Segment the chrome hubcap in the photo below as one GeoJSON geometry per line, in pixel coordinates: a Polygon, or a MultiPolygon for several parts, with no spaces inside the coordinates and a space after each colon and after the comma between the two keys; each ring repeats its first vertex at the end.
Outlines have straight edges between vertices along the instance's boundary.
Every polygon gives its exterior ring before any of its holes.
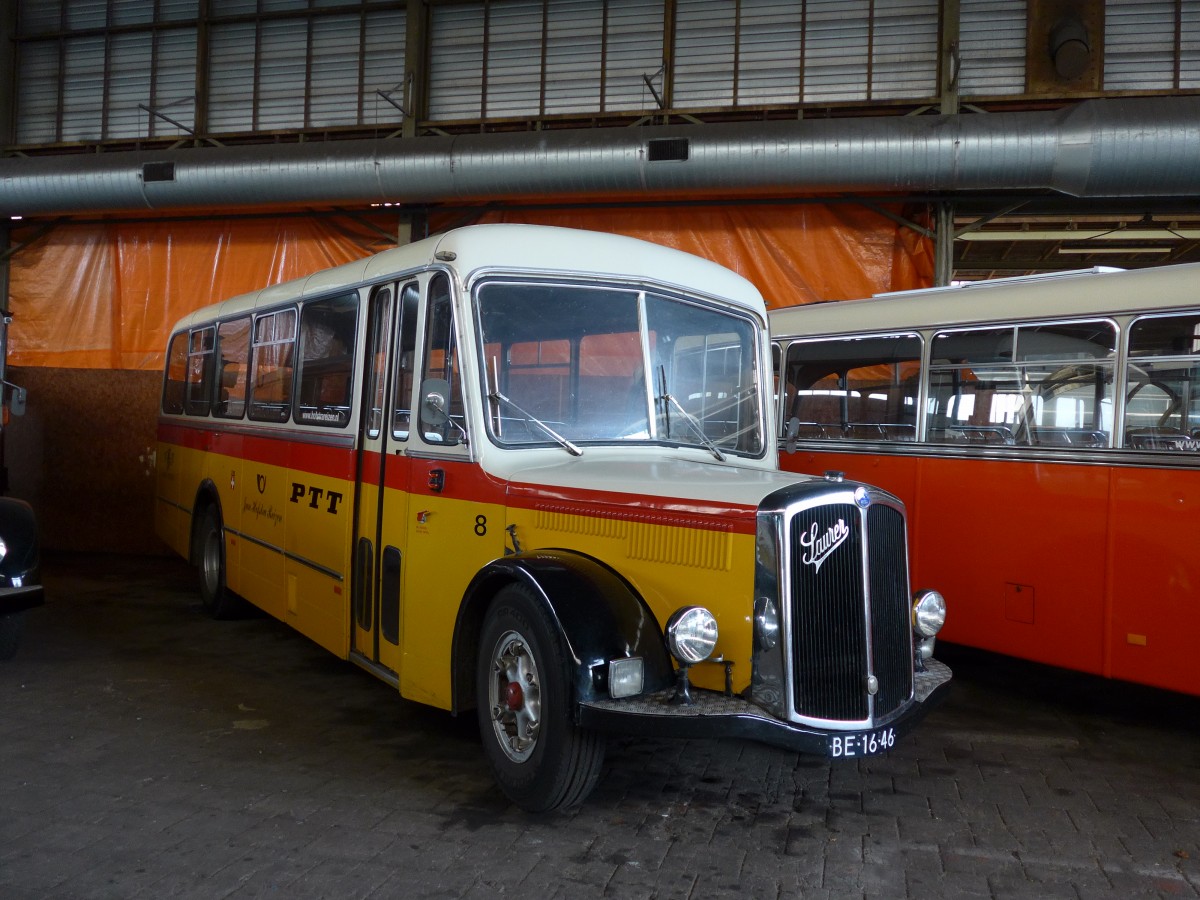
{"type": "Polygon", "coordinates": [[[515,762],[525,762],[535,749],[541,720],[541,686],[536,663],[523,637],[515,632],[506,632],[497,642],[493,651],[488,702],[494,731],[498,742],[508,758],[515,762]]]}

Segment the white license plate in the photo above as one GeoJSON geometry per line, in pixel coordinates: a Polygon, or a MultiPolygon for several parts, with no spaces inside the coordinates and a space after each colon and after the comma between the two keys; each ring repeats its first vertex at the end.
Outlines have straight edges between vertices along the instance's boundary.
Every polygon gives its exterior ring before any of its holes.
{"type": "Polygon", "coordinates": [[[829,753],[832,758],[867,756],[883,753],[895,745],[895,728],[886,728],[868,732],[830,735],[829,740],[829,753]]]}

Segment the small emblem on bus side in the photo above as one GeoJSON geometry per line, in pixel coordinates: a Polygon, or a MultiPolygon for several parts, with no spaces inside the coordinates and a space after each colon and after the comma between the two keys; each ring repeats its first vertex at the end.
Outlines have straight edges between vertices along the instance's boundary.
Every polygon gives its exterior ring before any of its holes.
{"type": "Polygon", "coordinates": [[[837,523],[827,529],[822,536],[818,523],[813,522],[808,532],[800,535],[799,543],[805,550],[802,556],[802,563],[812,565],[816,574],[822,564],[849,536],[850,530],[843,519],[839,519],[837,523]]]}

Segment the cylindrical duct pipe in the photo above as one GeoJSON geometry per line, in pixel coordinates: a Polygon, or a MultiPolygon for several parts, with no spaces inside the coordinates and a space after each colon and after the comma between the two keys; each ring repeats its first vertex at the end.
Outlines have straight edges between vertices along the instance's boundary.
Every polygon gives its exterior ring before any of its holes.
{"type": "Polygon", "coordinates": [[[0,159],[0,215],[15,216],[156,209],[214,209],[383,202],[416,203],[605,195],[671,197],[829,192],[935,192],[1045,190],[1086,197],[1200,195],[1200,97],[1094,99],[1060,111],[882,117],[570,130],[212,148],[0,159]]]}

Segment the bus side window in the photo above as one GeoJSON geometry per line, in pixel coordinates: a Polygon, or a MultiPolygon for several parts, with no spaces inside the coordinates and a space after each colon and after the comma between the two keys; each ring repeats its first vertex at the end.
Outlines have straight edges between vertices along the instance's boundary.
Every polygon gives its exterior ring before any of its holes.
{"type": "Polygon", "coordinates": [[[927,414],[927,438],[930,442],[960,444],[1014,445],[1016,441],[1014,430],[1019,420],[1024,399],[1019,376],[1012,362],[1015,333],[1013,325],[1000,327],[936,334],[932,343],[927,414]]]}
{"type": "Polygon", "coordinates": [[[813,358],[822,354],[822,348],[827,342],[800,343],[794,341],[787,349],[777,377],[783,385],[776,388],[784,394],[780,426],[782,436],[803,440],[842,438],[840,413],[829,399],[838,389],[839,379],[836,372],[831,372],[829,364],[819,363],[813,358]]]}
{"type": "Polygon", "coordinates": [[[1020,443],[1041,446],[1103,448],[1108,446],[1114,412],[1113,385],[1116,331],[1112,323],[1100,319],[1058,324],[1019,326],[1017,334],[1016,358],[1025,391],[1033,395],[1023,407],[1024,421],[1020,423],[1020,443]]]}
{"type": "Polygon", "coordinates": [[[356,292],[332,298],[306,303],[301,311],[299,385],[294,401],[293,417],[296,422],[331,427],[343,427],[349,422],[352,405],[355,337],[359,296],[356,292]]]}
{"type": "Polygon", "coordinates": [[[252,420],[282,422],[287,421],[291,404],[293,365],[296,335],[296,310],[288,308],[261,315],[256,318],[252,354],[252,374],[249,416],[252,420]]]}
{"type": "Polygon", "coordinates": [[[1107,448],[1113,420],[1112,383],[1116,333],[1112,323],[1100,319],[1043,325],[1025,324],[936,334],[932,347],[929,386],[928,439],[934,442],[1031,446],[1107,448]]]}
{"type": "Polygon", "coordinates": [[[931,442],[960,444],[1013,445],[1017,443],[1015,430],[1024,400],[1017,375],[1012,367],[975,368],[963,365],[954,367],[941,367],[931,370],[929,382],[929,418],[927,438],[931,442]]]}
{"type": "Polygon", "coordinates": [[[417,316],[419,305],[419,288],[416,282],[404,285],[401,291],[399,315],[394,407],[393,437],[398,440],[406,440],[409,436],[411,425],[411,407],[414,379],[414,368],[417,316]]]}
{"type": "Polygon", "coordinates": [[[792,343],[787,352],[784,429],[790,427],[796,439],[837,439],[883,441],[914,441],[916,437],[916,411],[921,340],[915,333],[792,343]]]}
{"type": "Polygon", "coordinates": [[[167,355],[167,362],[161,404],[162,412],[169,414],[182,414],[184,410],[184,400],[187,371],[188,347],[188,336],[186,332],[174,335],[171,339],[167,355]]]}
{"type": "Polygon", "coordinates": [[[248,385],[250,322],[249,317],[223,322],[218,329],[218,344],[217,348],[218,372],[216,381],[217,395],[213,410],[214,415],[227,418],[241,418],[245,410],[248,385]]]}
{"type": "MultiPolygon", "coordinates": [[[[844,435],[841,409],[842,399],[846,396],[838,373],[832,373],[795,390],[791,418],[797,419],[798,426],[796,436],[800,439],[841,439],[844,435]]],[[[802,378],[801,383],[807,383],[807,378],[802,378]]]]}
{"type": "Polygon", "coordinates": [[[1190,312],[1182,315],[1144,317],[1134,322],[1129,331],[1129,355],[1123,446],[1129,449],[1200,452],[1200,313],[1190,312]]]}
{"type": "Polygon", "coordinates": [[[392,287],[384,285],[376,288],[372,293],[370,313],[371,321],[368,337],[365,401],[363,413],[366,436],[372,439],[379,437],[382,428],[386,391],[387,359],[387,330],[391,320],[392,300],[392,287]]]}
{"type": "Polygon", "coordinates": [[[420,387],[419,422],[421,436],[429,443],[449,446],[459,444],[466,436],[458,352],[448,276],[439,272],[430,282],[422,374],[420,387]]]}
{"type": "Polygon", "coordinates": [[[211,405],[215,333],[215,328],[208,326],[191,332],[189,344],[185,404],[186,412],[190,415],[207,416],[211,405]]]}

